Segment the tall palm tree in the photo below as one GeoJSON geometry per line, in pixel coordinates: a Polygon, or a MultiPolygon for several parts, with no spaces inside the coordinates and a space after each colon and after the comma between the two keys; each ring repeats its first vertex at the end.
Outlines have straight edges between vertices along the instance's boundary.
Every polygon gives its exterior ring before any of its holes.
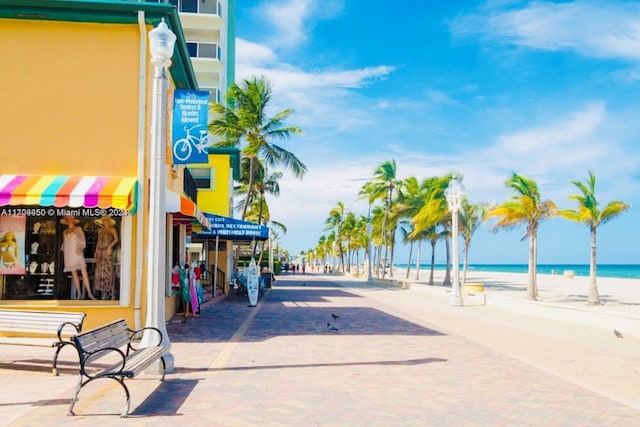
{"type": "Polygon", "coordinates": [[[474,234],[482,223],[485,215],[487,211],[487,207],[486,203],[470,204],[466,198],[462,202],[461,217],[461,225],[460,232],[463,237],[463,271],[462,282],[465,283],[468,267],[469,251],[473,234],[474,234]]]}
{"type": "Polygon", "coordinates": [[[527,286],[527,298],[534,300],[538,297],[537,284],[537,233],[541,223],[551,218],[557,214],[557,206],[552,200],[542,200],[537,183],[529,178],[514,172],[504,184],[514,193],[509,200],[488,210],[486,219],[494,218],[498,219],[490,229],[495,232],[501,229],[511,229],[521,225],[526,225],[526,232],[522,239],[529,239],[528,281],[527,286]]]}
{"type": "MultiPolygon", "coordinates": [[[[292,134],[302,133],[299,127],[283,125],[287,119],[294,111],[286,108],[269,118],[266,111],[272,95],[273,85],[263,78],[254,77],[243,80],[241,87],[234,83],[229,87],[227,95],[227,103],[230,107],[219,104],[213,104],[212,111],[218,116],[209,124],[208,129],[212,134],[222,137],[223,140],[213,145],[220,147],[235,147],[242,144],[242,155],[250,160],[248,188],[248,194],[252,194],[254,189],[255,177],[254,173],[257,167],[258,159],[262,159],[268,167],[280,166],[292,171],[296,177],[302,178],[306,172],[306,166],[292,153],[272,141],[288,139],[292,134]]],[[[242,209],[242,218],[244,221],[251,198],[247,196],[242,209]]]]}
{"type": "MultiPolygon", "coordinates": [[[[280,191],[279,181],[283,176],[283,172],[273,172],[269,171],[262,161],[258,159],[254,172],[254,185],[253,190],[249,192],[248,182],[249,184],[250,160],[247,158],[243,158],[241,164],[241,180],[239,185],[235,186],[234,193],[241,195],[249,199],[249,205],[267,206],[265,195],[268,194],[275,197],[279,197],[280,191]]],[[[262,224],[262,215],[259,214],[256,222],[262,224]]],[[[242,205],[245,205],[245,199],[242,199],[242,205]]],[[[245,214],[246,220],[249,214],[245,214]]]]}
{"type": "Polygon", "coordinates": [[[338,247],[341,270],[344,272],[344,255],[342,241],[343,243],[343,231],[345,212],[345,207],[343,201],[338,201],[336,207],[331,210],[328,217],[325,222],[326,230],[335,230],[335,240],[333,241],[338,247]]]}
{"type": "MultiPolygon", "coordinates": [[[[391,160],[383,163],[374,170],[374,175],[371,186],[372,193],[375,194],[375,199],[379,199],[383,201],[384,211],[384,215],[381,232],[383,239],[383,243],[385,250],[385,267],[387,262],[390,241],[393,237],[394,233],[390,233],[391,230],[395,231],[395,228],[389,226],[389,216],[392,209],[394,197],[394,191],[401,182],[396,178],[397,168],[395,160],[391,160]]],[[[379,267],[381,259],[381,254],[379,251],[378,258],[377,268],[379,267]]],[[[387,270],[384,267],[382,276],[384,276],[387,270]]],[[[393,266],[390,266],[392,271],[393,266]]]]}
{"type": "Polygon", "coordinates": [[[608,204],[601,210],[595,194],[596,176],[594,172],[589,171],[589,177],[583,182],[577,181],[569,181],[579,189],[581,194],[570,195],[569,199],[577,202],[578,206],[576,210],[565,210],[559,211],[559,215],[566,219],[580,223],[589,227],[591,236],[590,267],[590,281],[588,299],[588,305],[600,305],[601,303],[597,287],[597,279],[596,244],[597,230],[599,226],[615,218],[629,210],[630,205],[621,201],[613,201],[608,204]]]}
{"type": "Polygon", "coordinates": [[[433,236],[429,238],[432,246],[432,273],[434,268],[434,258],[433,253],[436,243],[439,239],[444,237],[446,260],[446,267],[443,285],[447,286],[451,285],[450,260],[451,259],[449,238],[451,229],[451,217],[444,192],[455,175],[452,173],[448,175],[429,178],[423,182],[425,200],[419,211],[414,215],[413,220],[416,226],[414,233],[421,233],[426,231],[431,235],[435,233],[438,237],[433,236]]]}

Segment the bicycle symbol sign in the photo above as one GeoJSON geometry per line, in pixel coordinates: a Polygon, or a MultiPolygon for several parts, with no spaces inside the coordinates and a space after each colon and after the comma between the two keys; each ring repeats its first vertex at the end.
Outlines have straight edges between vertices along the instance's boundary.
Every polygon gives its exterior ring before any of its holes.
{"type": "Polygon", "coordinates": [[[181,90],[177,89],[174,93],[172,121],[172,151],[174,164],[204,163],[208,163],[208,151],[209,143],[207,129],[208,108],[209,100],[209,92],[205,91],[181,90]]]}
{"type": "Polygon", "coordinates": [[[174,158],[180,161],[184,161],[190,159],[194,147],[196,148],[198,154],[206,153],[208,145],[208,137],[207,130],[199,130],[200,136],[191,135],[191,131],[200,126],[199,124],[189,128],[185,126],[184,129],[186,133],[185,137],[178,139],[173,146],[173,152],[174,158]]]}

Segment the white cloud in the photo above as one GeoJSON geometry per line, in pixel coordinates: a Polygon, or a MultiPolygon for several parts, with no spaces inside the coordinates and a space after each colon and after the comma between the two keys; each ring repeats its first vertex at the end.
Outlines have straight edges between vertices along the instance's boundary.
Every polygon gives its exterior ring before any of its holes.
{"type": "Polygon", "coordinates": [[[245,40],[241,38],[236,38],[236,63],[244,67],[258,67],[262,65],[270,65],[276,63],[277,57],[273,50],[263,45],[245,40]]]}
{"type": "Polygon", "coordinates": [[[258,9],[257,13],[261,14],[263,20],[272,30],[269,34],[268,44],[277,48],[285,48],[294,47],[303,44],[307,41],[310,32],[318,20],[329,19],[341,13],[344,6],[344,0],[326,0],[319,2],[312,0],[286,0],[266,2],[258,9]]]}
{"type": "Polygon", "coordinates": [[[473,14],[461,16],[452,22],[452,30],[455,35],[464,36],[479,34],[496,41],[546,51],[572,50],[589,57],[630,59],[636,61],[640,59],[640,6],[636,4],[613,1],[602,2],[577,1],[560,3],[544,2],[533,2],[520,9],[508,8],[491,8],[484,10],[482,14],[473,14]]]}

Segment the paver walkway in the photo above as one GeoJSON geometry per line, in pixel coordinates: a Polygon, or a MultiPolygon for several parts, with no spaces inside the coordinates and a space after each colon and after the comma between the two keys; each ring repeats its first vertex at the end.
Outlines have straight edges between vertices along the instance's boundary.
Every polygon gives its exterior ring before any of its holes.
{"type": "Polygon", "coordinates": [[[248,307],[246,300],[232,295],[203,309],[201,317],[168,325],[176,369],[162,384],[153,375],[129,381],[132,400],[130,419],[119,419],[125,396],[114,381],[94,382],[84,390],[76,407],[77,417],[65,416],[76,378],[69,370],[55,379],[48,370],[49,352],[38,349],[0,355],[0,382],[4,390],[0,399],[0,425],[25,426],[60,425],[108,425],[310,426],[635,426],[640,421],[640,398],[636,392],[640,338],[619,339],[594,330],[488,307],[449,307],[445,296],[425,292],[369,287],[358,282],[342,281],[328,275],[280,275],[273,290],[255,307],[248,307]],[[328,321],[339,330],[327,328],[328,321]]]}

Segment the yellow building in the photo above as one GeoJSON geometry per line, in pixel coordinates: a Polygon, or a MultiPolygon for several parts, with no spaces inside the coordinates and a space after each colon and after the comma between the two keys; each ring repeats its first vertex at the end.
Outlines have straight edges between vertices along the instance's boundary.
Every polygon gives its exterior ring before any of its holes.
{"type": "MultiPolygon", "coordinates": [[[[177,37],[170,73],[170,89],[198,89],[177,11],[172,5],[164,3],[115,1],[111,0],[77,2],[0,0],[0,56],[3,60],[0,82],[3,150],[0,162],[0,244],[3,263],[0,267],[0,308],[21,308],[86,312],[85,329],[97,326],[109,320],[124,317],[132,327],[140,328],[145,318],[146,254],[150,235],[148,212],[149,201],[150,137],[153,67],[150,61],[148,33],[163,18],[177,37]]],[[[171,267],[185,260],[183,243],[191,228],[207,222],[197,207],[197,189],[187,168],[166,164],[167,214],[166,282],[164,286],[167,319],[176,312],[177,302],[171,279],[171,267]],[[174,193],[178,203],[170,203],[174,193]]]]}

